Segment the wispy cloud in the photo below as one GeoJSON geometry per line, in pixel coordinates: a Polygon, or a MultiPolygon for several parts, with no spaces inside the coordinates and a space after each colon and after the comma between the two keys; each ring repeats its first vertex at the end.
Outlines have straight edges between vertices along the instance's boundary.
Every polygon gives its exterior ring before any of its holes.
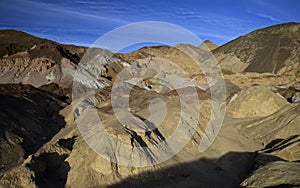
{"type": "Polygon", "coordinates": [[[208,39],[212,40],[217,43],[222,44],[238,36],[237,33],[236,35],[237,30],[249,30],[251,24],[246,20],[241,19],[228,16],[224,15],[221,13],[212,12],[204,11],[200,11],[196,9],[178,8],[170,8],[169,11],[163,11],[159,13],[160,18],[167,20],[176,20],[176,23],[185,27],[193,32],[203,39],[208,39]],[[221,22],[222,27],[219,26],[221,22]]]}
{"type": "Polygon", "coordinates": [[[256,13],[249,11],[249,13],[251,13],[257,16],[263,18],[271,20],[269,21],[278,22],[285,22],[282,20],[274,17],[274,16],[261,13],[256,13]]]}
{"type": "MultiPolygon", "coordinates": [[[[101,9],[96,12],[88,9],[83,9],[79,7],[66,6],[62,4],[49,3],[32,1],[30,0],[23,0],[23,3],[27,3],[27,4],[32,6],[33,7],[38,7],[41,11],[45,10],[57,13],[58,15],[63,16],[61,15],[68,16],[77,16],[81,17],[81,19],[85,18],[90,19],[94,19],[100,21],[109,22],[122,23],[120,24],[128,23],[126,20],[103,14],[101,14],[101,9]]],[[[90,6],[95,6],[91,4],[90,4],[90,6]]]]}
{"type": "MultiPolygon", "coordinates": [[[[275,22],[286,22],[286,20],[291,20],[295,19],[295,17],[290,15],[288,10],[287,9],[282,7],[279,3],[275,3],[274,1],[270,0],[271,1],[265,0],[254,0],[252,1],[256,4],[258,11],[257,10],[253,11],[248,11],[248,13],[251,13],[257,16],[268,19],[275,22]]],[[[297,6],[294,1],[293,3],[286,0],[285,3],[286,4],[293,6],[297,6]]]]}

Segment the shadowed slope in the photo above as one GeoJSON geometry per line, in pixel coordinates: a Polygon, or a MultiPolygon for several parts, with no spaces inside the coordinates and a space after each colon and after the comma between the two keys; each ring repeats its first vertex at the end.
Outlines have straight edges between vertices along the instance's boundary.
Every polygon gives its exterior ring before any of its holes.
{"type": "Polygon", "coordinates": [[[1,117],[0,126],[0,161],[1,169],[5,170],[16,165],[21,163],[28,155],[37,151],[42,145],[50,140],[65,124],[63,117],[58,114],[59,110],[64,106],[64,102],[62,101],[60,96],[40,90],[28,85],[9,84],[5,85],[0,85],[0,119],[1,117]]]}

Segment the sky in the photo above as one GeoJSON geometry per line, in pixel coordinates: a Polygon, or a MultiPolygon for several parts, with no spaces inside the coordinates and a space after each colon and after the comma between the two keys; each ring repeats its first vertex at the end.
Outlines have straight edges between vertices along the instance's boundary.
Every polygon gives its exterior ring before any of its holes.
{"type": "Polygon", "coordinates": [[[14,29],[24,31],[33,35],[63,43],[85,46],[89,46],[106,33],[119,27],[131,23],[145,21],[160,21],[178,25],[194,33],[202,40],[210,40],[218,45],[222,45],[239,36],[244,35],[256,29],[276,24],[288,22],[300,22],[300,0],[294,0],[219,0],[147,0],[140,1],[136,0],[91,0],[87,1],[81,0],[39,0],[1,0],[0,5],[0,29],[14,29]]]}

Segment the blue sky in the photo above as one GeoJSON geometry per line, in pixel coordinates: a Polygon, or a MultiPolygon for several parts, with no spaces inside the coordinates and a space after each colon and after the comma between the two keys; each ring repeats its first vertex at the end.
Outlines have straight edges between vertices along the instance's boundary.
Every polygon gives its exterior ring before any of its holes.
{"type": "Polygon", "coordinates": [[[259,28],[286,22],[300,22],[300,1],[296,0],[241,0],[231,1],[221,0],[217,1],[209,0],[153,0],[149,1],[127,0],[118,0],[100,1],[92,0],[88,1],[78,0],[71,0],[61,1],[57,0],[47,1],[43,0],[39,1],[33,0],[1,0],[0,5],[0,29],[15,29],[24,31],[39,37],[46,38],[63,43],[88,46],[104,34],[120,26],[134,22],[143,21],[161,21],[179,25],[193,32],[203,40],[208,39],[219,45],[221,45],[237,37],[259,28]]]}

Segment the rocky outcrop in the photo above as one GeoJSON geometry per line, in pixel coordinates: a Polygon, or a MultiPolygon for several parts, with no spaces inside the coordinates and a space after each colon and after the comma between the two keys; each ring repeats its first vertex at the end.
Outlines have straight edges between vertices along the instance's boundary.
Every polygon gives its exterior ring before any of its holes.
{"type": "Polygon", "coordinates": [[[299,177],[300,169],[300,165],[299,163],[289,162],[278,161],[276,162],[272,162],[265,165],[254,171],[252,175],[242,182],[241,186],[244,187],[296,187],[300,186],[300,181],[299,177]]]}
{"type": "Polygon", "coordinates": [[[280,87],[276,87],[276,86],[271,88],[274,92],[278,93],[284,97],[288,101],[291,103],[296,103],[300,101],[300,82],[292,82],[292,83],[281,85],[280,87]]]}
{"type": "MultiPolygon", "coordinates": [[[[0,59],[0,83],[4,84],[7,83],[16,83],[29,84],[36,87],[49,88],[49,87],[43,85],[56,85],[60,93],[71,99],[73,81],[86,84],[89,88],[102,88],[110,85],[110,80],[103,76],[111,77],[109,76],[105,68],[104,73],[100,72],[94,72],[88,67],[83,66],[79,67],[78,66],[80,59],[87,50],[85,47],[79,47],[71,45],[64,45],[51,41],[45,39],[41,39],[18,31],[2,30],[0,33],[3,44],[0,52],[4,53],[7,48],[6,46],[12,44],[21,46],[15,50],[8,53],[4,58],[0,59]]],[[[108,62],[104,59],[99,59],[95,64],[100,61],[107,66],[108,62]]],[[[106,50],[105,53],[112,54],[106,50]]],[[[95,70],[100,69],[95,66],[95,70]]]]}
{"type": "Polygon", "coordinates": [[[281,96],[276,94],[267,88],[260,86],[254,86],[243,90],[238,93],[234,94],[227,106],[227,115],[236,118],[250,118],[261,117],[269,115],[283,108],[284,106],[289,104],[286,99],[281,96]]]}

